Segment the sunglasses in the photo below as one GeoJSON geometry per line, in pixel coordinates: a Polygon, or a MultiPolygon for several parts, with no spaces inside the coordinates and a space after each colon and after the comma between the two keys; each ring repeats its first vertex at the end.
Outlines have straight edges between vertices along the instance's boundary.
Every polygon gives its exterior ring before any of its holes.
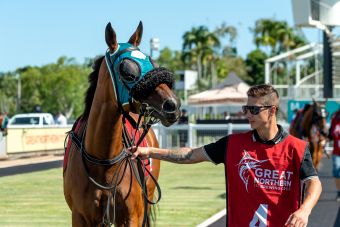
{"type": "Polygon", "coordinates": [[[250,106],[244,105],[246,106],[242,106],[242,111],[245,115],[246,113],[247,115],[248,109],[252,115],[256,115],[260,113],[262,109],[267,109],[273,107],[273,105],[257,106],[250,106]]]}

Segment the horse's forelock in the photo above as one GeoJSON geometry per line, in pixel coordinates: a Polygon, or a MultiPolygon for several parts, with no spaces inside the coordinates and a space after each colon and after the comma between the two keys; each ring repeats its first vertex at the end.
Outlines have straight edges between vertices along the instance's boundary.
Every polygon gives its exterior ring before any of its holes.
{"type": "Polygon", "coordinates": [[[89,74],[88,78],[89,86],[86,92],[85,97],[85,108],[83,114],[83,119],[87,119],[89,115],[91,108],[95,92],[97,84],[100,67],[103,60],[104,56],[100,56],[95,60],[93,65],[92,66],[93,71],[89,74]]]}

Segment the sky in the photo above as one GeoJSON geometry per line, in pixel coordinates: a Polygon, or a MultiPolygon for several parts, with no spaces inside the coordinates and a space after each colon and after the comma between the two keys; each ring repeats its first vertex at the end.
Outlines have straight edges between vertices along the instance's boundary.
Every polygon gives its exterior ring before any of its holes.
{"type": "MultiPolygon", "coordinates": [[[[15,69],[29,65],[34,66],[40,66],[51,63],[56,62],[59,57],[64,56],[75,58],[78,63],[83,63],[86,58],[104,54],[107,48],[104,35],[106,24],[110,21],[117,35],[118,42],[126,42],[136,29],[139,21],[143,21],[144,31],[140,49],[149,55],[150,49],[150,39],[156,36],[160,41],[160,50],[167,46],[173,50],[182,50],[182,35],[195,26],[206,25],[211,31],[224,22],[237,28],[238,32],[236,43],[239,55],[244,57],[255,48],[249,28],[255,26],[255,21],[261,18],[268,18],[287,21],[289,25],[294,26],[291,0],[240,0],[236,1],[226,0],[149,0],[139,1],[133,0],[125,1],[103,0],[92,1],[88,0],[0,0],[0,72],[14,71],[15,69]]],[[[321,34],[316,28],[302,29],[310,42],[322,41],[321,34]]]]}

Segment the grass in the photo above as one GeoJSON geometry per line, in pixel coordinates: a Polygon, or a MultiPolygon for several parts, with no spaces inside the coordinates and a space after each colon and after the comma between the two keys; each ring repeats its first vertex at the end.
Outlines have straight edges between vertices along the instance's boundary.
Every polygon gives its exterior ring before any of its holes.
{"type": "MultiPolygon", "coordinates": [[[[215,213],[225,208],[225,192],[224,173],[223,166],[215,166],[209,163],[190,165],[181,165],[162,162],[161,174],[159,182],[162,190],[162,197],[157,210],[157,217],[156,226],[194,226],[200,223],[215,213]]],[[[30,227],[51,226],[60,227],[71,226],[71,221],[70,212],[63,197],[62,180],[62,169],[58,168],[50,170],[4,177],[0,177],[0,226],[11,227],[27,226],[30,227]]]]}

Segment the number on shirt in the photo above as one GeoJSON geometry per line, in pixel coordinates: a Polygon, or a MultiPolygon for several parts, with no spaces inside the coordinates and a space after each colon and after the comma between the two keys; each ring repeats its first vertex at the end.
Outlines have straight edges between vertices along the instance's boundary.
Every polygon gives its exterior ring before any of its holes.
{"type": "Polygon", "coordinates": [[[253,218],[249,224],[249,227],[266,227],[267,225],[268,208],[268,204],[260,204],[260,205],[256,211],[255,212],[253,218]]]}

